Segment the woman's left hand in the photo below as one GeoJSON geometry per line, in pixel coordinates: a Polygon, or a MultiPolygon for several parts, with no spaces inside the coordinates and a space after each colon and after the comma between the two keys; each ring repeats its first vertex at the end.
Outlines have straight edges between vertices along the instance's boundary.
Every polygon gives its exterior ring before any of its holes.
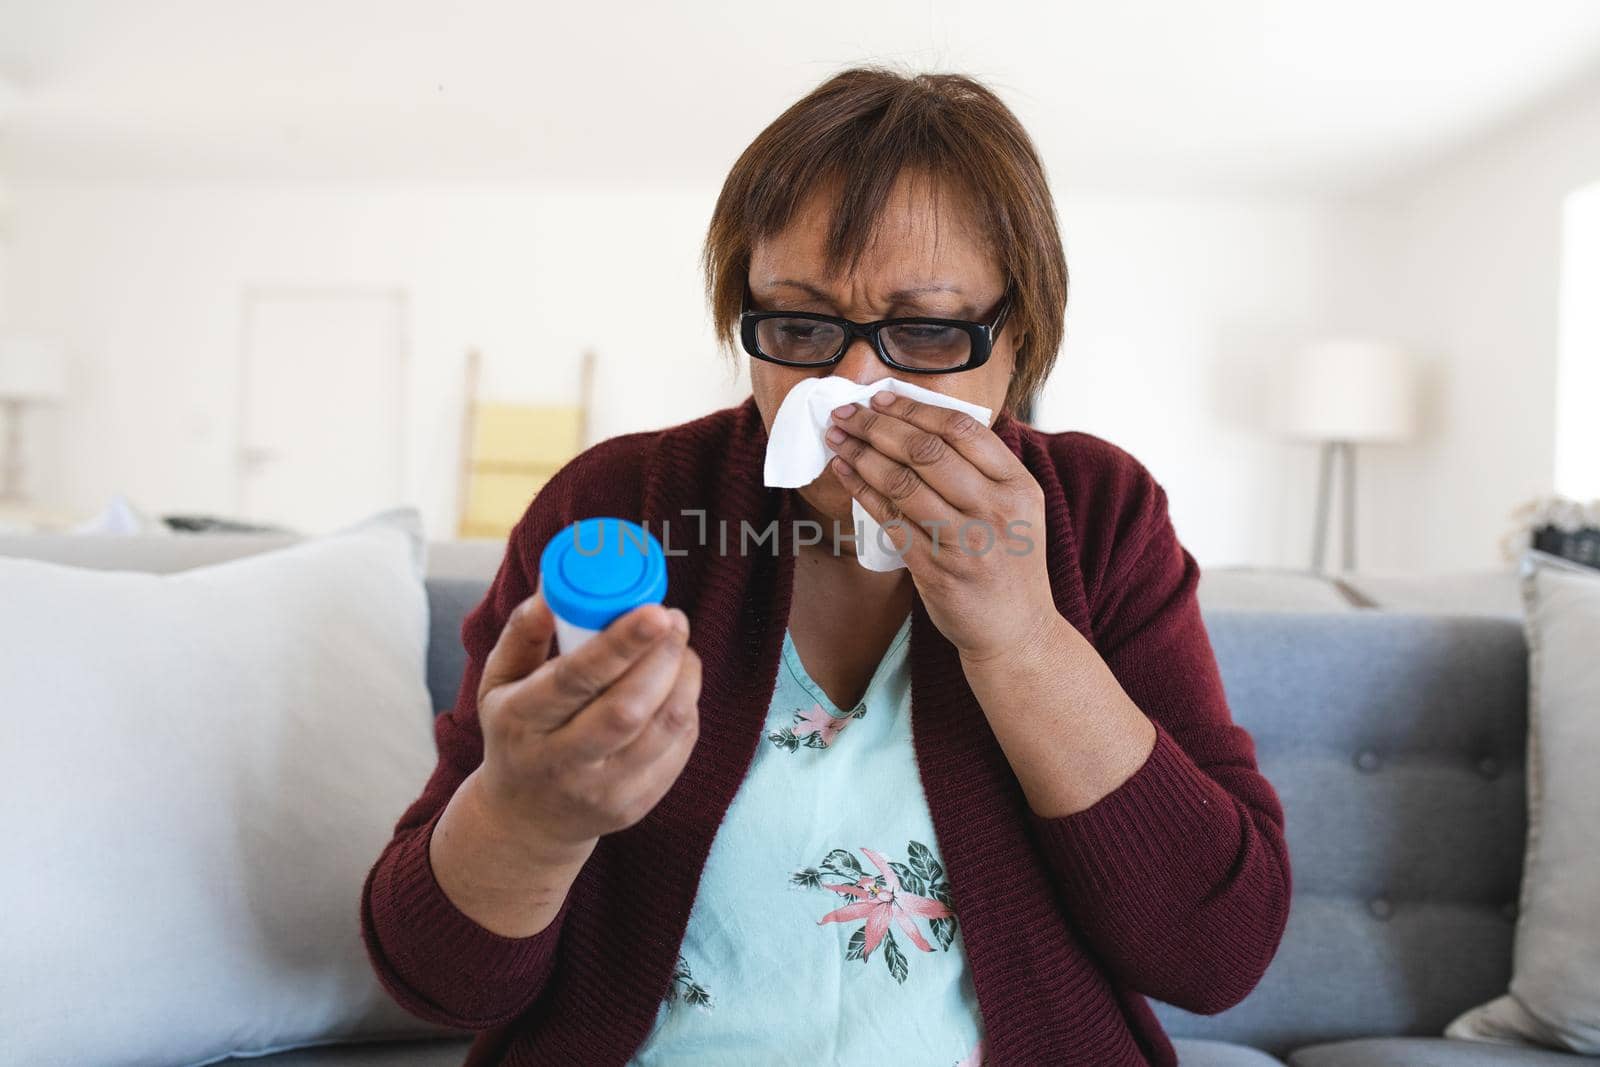
{"type": "Polygon", "coordinates": [[[1047,570],[1043,492],[1031,473],[991,429],[964,413],[880,391],[867,406],[850,404],[834,411],[827,441],[837,454],[830,464],[845,488],[881,526],[904,559],[930,617],[968,663],[984,661],[1050,640],[1061,617],[1054,606],[1047,570]]]}

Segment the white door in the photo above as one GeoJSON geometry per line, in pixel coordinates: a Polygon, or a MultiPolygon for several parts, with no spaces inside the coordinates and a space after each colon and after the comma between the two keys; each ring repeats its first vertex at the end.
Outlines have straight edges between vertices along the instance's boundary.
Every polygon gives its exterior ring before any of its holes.
{"type": "Polygon", "coordinates": [[[256,290],[246,292],[243,304],[243,356],[238,467],[238,512],[245,519],[282,525],[307,534],[326,532],[404,502],[404,294],[394,290],[256,290]]]}

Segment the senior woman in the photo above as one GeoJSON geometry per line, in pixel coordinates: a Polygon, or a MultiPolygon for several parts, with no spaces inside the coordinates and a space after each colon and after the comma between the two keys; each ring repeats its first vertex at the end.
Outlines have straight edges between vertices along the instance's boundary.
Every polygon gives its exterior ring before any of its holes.
{"type": "Polygon", "coordinates": [[[1210,1014],[1240,1001],[1257,982],[1281,940],[1291,893],[1280,806],[1229,710],[1196,600],[1197,564],[1175,537],[1164,491],[1128,452],[1085,432],[1039,433],[1018,418],[1048,373],[1061,338],[1068,277],[1051,197],[1031,140],[995,94],[968,78],[857,68],[832,77],[782,114],[738,159],[716,204],[704,255],[718,336],[747,350],[753,396],[683,425],[611,439],[585,451],[542,488],[514,530],[491,588],[461,627],[468,665],[455,709],[437,719],[438,767],[367,878],[362,925],[373,964],[392,995],[418,1016],[480,1032],[467,1062],[479,1064],[1172,1064],[1177,1058],[1144,996],[1210,1014]],[[667,537],[668,602],[637,609],[567,656],[552,654],[553,617],[536,588],[540,550],[571,521],[598,514],[630,518],[667,537]],[[776,410],[796,384],[829,374],[867,385],[891,376],[998,412],[992,423],[888,391],[832,412],[828,469],[798,491],[764,486],[763,461],[776,410]],[[850,542],[853,500],[879,522],[906,565],[884,572],[861,566],[850,542]]]}

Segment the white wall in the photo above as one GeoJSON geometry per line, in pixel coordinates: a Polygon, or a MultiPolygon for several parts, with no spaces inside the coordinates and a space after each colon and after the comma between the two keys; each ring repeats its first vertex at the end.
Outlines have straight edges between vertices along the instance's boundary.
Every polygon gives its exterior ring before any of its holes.
{"type": "MultiPolygon", "coordinates": [[[[247,285],[379,285],[406,289],[411,315],[409,493],[437,537],[451,529],[463,351],[479,344],[487,357],[485,392],[495,397],[558,401],[572,395],[577,353],[591,343],[601,352],[597,436],[679,421],[740,398],[746,389],[713,347],[696,260],[716,191],[630,194],[499,190],[380,191],[243,188],[85,188],[24,186],[16,189],[18,296],[34,328],[66,336],[75,358],[76,399],[56,416],[47,491],[68,506],[94,511],[119,490],[145,510],[231,512],[240,293],[247,285]]],[[[1169,489],[1180,535],[1204,563],[1303,564],[1307,558],[1314,458],[1305,446],[1279,442],[1263,427],[1265,373],[1294,339],[1327,323],[1350,232],[1366,218],[1359,210],[1300,203],[1065,195],[1059,201],[1073,279],[1061,365],[1040,406],[1042,427],[1089,429],[1134,451],[1169,489]]]]}
{"type": "Polygon", "coordinates": [[[118,491],[145,510],[232,513],[241,295],[248,286],[381,286],[404,289],[409,300],[410,420],[407,500],[422,508],[431,534],[447,537],[452,527],[465,351],[475,344],[485,353],[483,393],[496,399],[565,402],[576,396],[578,352],[588,344],[598,349],[596,437],[680,421],[743,396],[730,365],[714,356],[696,269],[699,242],[713,202],[710,195],[469,190],[401,191],[223,188],[15,188],[15,305],[26,327],[63,336],[73,354],[74,399],[55,416],[41,492],[64,505],[92,512],[118,491]]]}
{"type": "MultiPolygon", "coordinates": [[[[1037,414],[1044,429],[1086,429],[1119,443],[1144,460],[1168,489],[1180,535],[1204,564],[1302,565],[1307,561],[1315,458],[1311,447],[1278,440],[1268,421],[1275,365],[1300,341],[1320,331],[1377,331],[1411,343],[1425,359],[1432,382],[1421,441],[1362,449],[1360,566],[1379,570],[1493,566],[1514,506],[1553,487],[1562,201],[1568,191],[1600,176],[1600,88],[1548,107],[1386,197],[1359,204],[1058,193],[1072,282],[1065,347],[1037,414]]],[[[558,402],[573,395],[577,352],[591,344],[601,352],[596,436],[676,422],[743,396],[745,387],[712,345],[696,259],[715,191],[384,190],[244,187],[82,187],[12,186],[10,265],[0,275],[10,327],[65,337],[75,362],[76,398],[62,410],[40,414],[37,488],[54,503],[92,512],[118,491],[148,510],[231,512],[240,294],[249,285],[378,285],[405,289],[412,314],[408,493],[437,537],[451,529],[463,352],[474,344],[485,350],[488,395],[558,402]]]]}
{"type": "Polygon", "coordinates": [[[1246,564],[1302,567],[1309,565],[1316,459],[1314,447],[1280,438],[1270,415],[1280,367],[1298,344],[1317,333],[1352,323],[1341,294],[1360,288],[1367,240],[1381,220],[1368,209],[1315,202],[1086,196],[1066,195],[1058,203],[1072,278],[1065,343],[1035,420],[1045,430],[1082,429],[1112,440],[1138,456],[1166,488],[1178,535],[1203,564],[1246,564]]]}
{"type": "Polygon", "coordinates": [[[1576,500],[1600,500],[1600,179],[1569,195],[1564,210],[1558,367],[1554,491],[1576,500]]]}
{"type": "MultiPolygon", "coordinates": [[[[1298,342],[1321,330],[1388,335],[1413,347],[1423,372],[1422,435],[1414,442],[1360,448],[1358,566],[1367,570],[1407,571],[1497,567],[1516,506],[1551,491],[1591,497],[1600,471],[1600,451],[1579,455],[1594,438],[1598,395],[1582,385],[1596,379],[1600,349],[1586,350],[1584,316],[1594,317],[1596,293],[1566,280],[1567,368],[1561,380],[1563,227],[1570,193],[1600,180],[1600,83],[1600,77],[1576,86],[1400,185],[1355,202],[1299,204],[1061,197],[1074,289],[1060,371],[1048,386],[1039,421],[1049,429],[1082,428],[1110,437],[1142,458],[1169,489],[1177,529],[1202,562],[1303,565],[1308,557],[1316,461],[1313,448],[1279,441],[1265,418],[1276,387],[1274,367],[1298,342]],[[1556,477],[1558,422],[1565,412],[1563,480],[1556,477]]],[[[1587,219],[1592,199],[1572,198],[1572,215],[1587,219]]]]}
{"type": "Polygon", "coordinates": [[[1597,77],[1437,165],[1387,196],[1392,221],[1373,240],[1373,265],[1386,292],[1369,296],[1368,317],[1425,352],[1437,369],[1427,437],[1413,447],[1372,451],[1362,506],[1387,521],[1364,527],[1365,562],[1395,570],[1494,566],[1500,562],[1498,545],[1516,505],[1553,490],[1563,203],[1569,192],[1600,178],[1600,82],[1597,77]]]}
{"type": "Polygon", "coordinates": [[[11,258],[12,207],[9,187],[4,180],[4,176],[0,174],[0,329],[4,328],[8,321],[9,307],[9,277],[11,258]]]}

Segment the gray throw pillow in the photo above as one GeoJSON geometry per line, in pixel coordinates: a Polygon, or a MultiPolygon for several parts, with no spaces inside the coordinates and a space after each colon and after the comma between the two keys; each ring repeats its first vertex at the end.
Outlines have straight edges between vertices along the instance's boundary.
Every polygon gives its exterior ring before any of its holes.
{"type": "Polygon", "coordinates": [[[1600,1054],[1600,773],[1600,591],[1600,573],[1536,551],[1524,556],[1521,580],[1529,651],[1528,833],[1510,992],[1460,1016],[1447,1027],[1445,1036],[1502,1043],[1545,1045],[1585,1054],[1600,1054]]]}

